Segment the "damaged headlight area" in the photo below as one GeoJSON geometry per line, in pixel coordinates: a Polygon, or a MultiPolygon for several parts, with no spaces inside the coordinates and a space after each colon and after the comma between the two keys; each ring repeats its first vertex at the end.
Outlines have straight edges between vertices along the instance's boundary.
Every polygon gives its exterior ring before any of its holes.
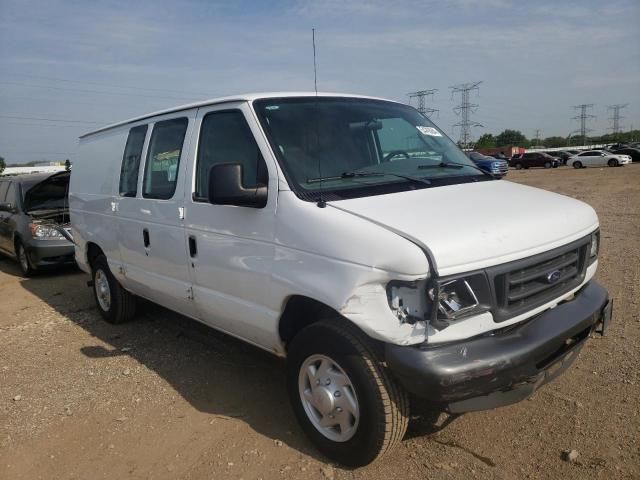
{"type": "Polygon", "coordinates": [[[415,323],[419,321],[427,321],[435,330],[441,330],[449,326],[452,322],[487,311],[491,309],[491,294],[488,280],[484,272],[479,272],[462,276],[443,278],[436,281],[426,280],[410,282],[392,281],[387,286],[387,295],[390,308],[402,323],[415,323]]]}
{"type": "Polygon", "coordinates": [[[428,298],[430,302],[432,326],[437,329],[444,329],[452,322],[487,311],[491,309],[491,292],[486,274],[481,272],[456,277],[439,279],[428,291],[428,298]]]}

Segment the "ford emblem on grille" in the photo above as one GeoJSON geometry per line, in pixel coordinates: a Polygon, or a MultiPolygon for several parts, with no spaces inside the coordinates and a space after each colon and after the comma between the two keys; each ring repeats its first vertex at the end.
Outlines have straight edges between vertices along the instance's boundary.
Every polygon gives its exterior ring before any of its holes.
{"type": "Polygon", "coordinates": [[[547,282],[551,284],[556,282],[560,279],[561,275],[561,273],[559,270],[555,270],[547,274],[546,278],[547,282]]]}

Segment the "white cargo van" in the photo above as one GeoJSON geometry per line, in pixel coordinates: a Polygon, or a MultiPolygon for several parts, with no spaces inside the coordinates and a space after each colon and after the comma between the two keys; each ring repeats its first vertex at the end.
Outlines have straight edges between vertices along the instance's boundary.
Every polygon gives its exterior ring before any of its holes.
{"type": "Polygon", "coordinates": [[[118,324],[134,316],[136,296],[146,298],[287,359],[288,388],[295,413],[310,439],[328,456],[347,465],[364,465],[390,451],[404,436],[409,416],[409,397],[455,414],[519,402],[569,367],[593,331],[604,332],[613,309],[606,290],[591,280],[596,270],[599,241],[598,219],[592,207],[568,197],[498,179],[477,168],[440,129],[413,108],[388,100],[333,94],[277,93],[228,97],[175,108],[112,125],[82,136],[71,180],[70,199],[77,263],[91,275],[98,308],[105,320],[118,324]]]}

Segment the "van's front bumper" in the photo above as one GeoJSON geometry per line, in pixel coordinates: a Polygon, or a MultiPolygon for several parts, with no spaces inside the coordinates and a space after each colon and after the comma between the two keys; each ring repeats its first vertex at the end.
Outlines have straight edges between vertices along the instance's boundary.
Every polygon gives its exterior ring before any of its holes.
{"type": "Polygon", "coordinates": [[[604,334],[611,317],[612,303],[606,290],[595,282],[591,281],[575,294],[574,298],[540,314],[523,324],[454,344],[410,346],[386,345],[386,362],[393,374],[407,390],[429,403],[453,413],[489,409],[515,403],[528,397],[538,388],[558,376],[572,364],[590,334],[595,331],[604,334]]]}

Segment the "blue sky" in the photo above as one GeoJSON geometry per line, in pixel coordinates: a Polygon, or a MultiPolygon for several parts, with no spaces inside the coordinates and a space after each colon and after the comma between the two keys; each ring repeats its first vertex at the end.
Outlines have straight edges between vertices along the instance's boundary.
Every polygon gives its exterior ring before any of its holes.
{"type": "Polygon", "coordinates": [[[636,0],[588,1],[442,0],[438,1],[396,0],[189,1],[118,2],[0,0],[0,154],[9,162],[64,159],[72,155],[79,135],[102,124],[190,101],[248,91],[313,90],[311,27],[317,28],[319,90],[370,94],[407,102],[406,92],[422,89],[439,89],[428,105],[441,111],[433,120],[456,139],[458,134],[449,85],[483,80],[479,93],[471,99],[480,106],[473,118],[485,126],[474,130],[474,137],[515,127],[531,138],[539,127],[543,136],[566,135],[577,127],[572,104],[593,103],[596,117],[589,125],[595,134],[606,133],[611,114],[606,105],[628,102],[621,124],[640,128],[640,2],[636,0]]]}

